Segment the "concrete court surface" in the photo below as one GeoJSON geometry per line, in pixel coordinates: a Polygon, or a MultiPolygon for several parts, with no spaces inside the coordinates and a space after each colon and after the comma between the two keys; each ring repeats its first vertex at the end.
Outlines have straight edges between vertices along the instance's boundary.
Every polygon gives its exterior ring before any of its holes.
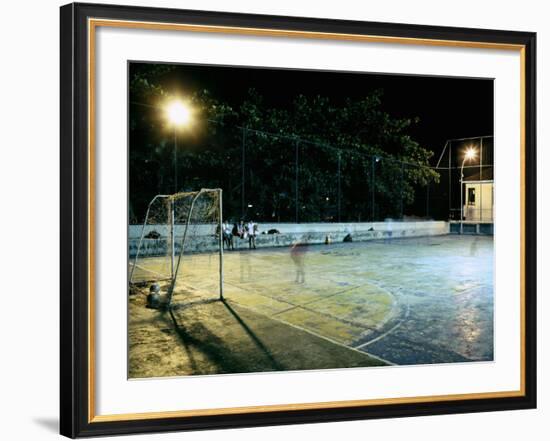
{"type": "MultiPolygon", "coordinates": [[[[219,260],[217,254],[198,254],[185,256],[173,301],[182,306],[174,312],[174,321],[186,347],[192,346],[199,359],[216,346],[216,361],[184,368],[182,374],[367,366],[392,363],[397,365],[481,361],[493,360],[493,240],[491,236],[447,236],[309,246],[242,251],[226,251],[224,256],[224,295],[227,303],[195,303],[217,297],[219,260]],[[264,362],[242,362],[251,354],[219,362],[220,349],[234,354],[247,338],[256,350],[263,353],[264,362]],[[239,328],[247,337],[237,341],[236,334],[225,332],[229,322],[221,316],[229,314],[239,322],[239,328]],[[273,355],[281,344],[293,353],[281,353],[279,362],[273,355]],[[276,338],[273,334],[279,334],[284,341],[271,341],[269,350],[263,342],[276,338]],[[200,337],[194,341],[193,328],[200,337]],[[236,338],[232,347],[232,335],[236,338]]],[[[148,312],[130,302],[130,323],[129,327],[130,359],[144,349],[148,354],[147,344],[166,346],[175,343],[155,341],[154,332],[148,341],[134,317],[148,312]]],[[[166,336],[171,328],[164,315],[158,323],[166,336]]],[[[136,376],[149,376],[152,372],[136,369],[136,376]]],[[[175,375],[172,370],[151,375],[175,375]]],[[[139,363],[145,363],[145,357],[139,357],[139,363]]],[[[152,266],[157,258],[150,258],[152,266]]]]}

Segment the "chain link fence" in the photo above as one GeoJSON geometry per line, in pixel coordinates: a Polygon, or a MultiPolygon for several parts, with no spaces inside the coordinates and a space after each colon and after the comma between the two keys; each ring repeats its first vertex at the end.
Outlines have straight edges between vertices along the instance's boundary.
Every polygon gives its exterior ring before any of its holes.
{"type": "Polygon", "coordinates": [[[194,191],[201,188],[222,188],[224,196],[224,218],[233,221],[252,219],[263,223],[350,222],[363,222],[391,220],[459,220],[461,212],[469,218],[492,219],[492,207],[479,200],[490,196],[482,183],[491,183],[491,199],[493,176],[493,137],[483,137],[448,141],[440,153],[436,165],[424,165],[384,155],[365,154],[354,148],[339,148],[290,135],[279,134],[210,122],[206,134],[201,135],[200,141],[183,138],[164,144],[166,159],[156,165],[157,185],[137,189],[131,175],[131,215],[137,220],[141,219],[144,205],[156,194],[180,191],[194,191]],[[475,158],[464,162],[464,152],[468,148],[478,152],[475,158]]]}

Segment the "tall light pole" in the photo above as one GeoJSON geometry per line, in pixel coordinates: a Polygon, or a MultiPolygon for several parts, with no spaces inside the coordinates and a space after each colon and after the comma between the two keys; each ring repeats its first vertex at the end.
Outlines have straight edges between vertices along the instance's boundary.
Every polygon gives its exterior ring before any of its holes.
{"type": "MultiPolygon", "coordinates": [[[[174,128],[174,146],[173,151],[174,173],[174,194],[178,192],[177,173],[177,131],[178,127],[182,127],[188,125],[191,121],[191,109],[187,104],[179,100],[174,100],[169,102],[165,109],[167,118],[174,128]]],[[[171,272],[173,278],[175,274],[175,211],[174,200],[172,199],[170,207],[171,217],[170,227],[171,249],[171,272]]]]}
{"type": "Polygon", "coordinates": [[[469,147],[466,151],[462,162],[460,174],[460,185],[461,189],[460,194],[460,234],[463,234],[464,204],[463,203],[463,170],[466,160],[470,160],[474,159],[476,154],[475,149],[469,147]]]}
{"type": "Polygon", "coordinates": [[[173,152],[174,174],[174,193],[178,193],[177,174],[177,128],[188,125],[191,121],[191,109],[185,102],[178,100],[173,100],[166,107],[166,114],[169,121],[174,126],[174,148],[173,152]]]}

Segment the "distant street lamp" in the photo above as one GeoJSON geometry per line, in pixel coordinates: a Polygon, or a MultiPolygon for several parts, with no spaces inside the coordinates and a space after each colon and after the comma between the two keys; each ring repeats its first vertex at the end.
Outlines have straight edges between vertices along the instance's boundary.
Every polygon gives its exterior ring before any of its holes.
{"type": "Polygon", "coordinates": [[[174,171],[174,193],[177,193],[178,189],[177,178],[177,131],[178,127],[183,127],[189,125],[192,119],[192,111],[188,104],[180,100],[173,100],[166,106],[165,110],[168,121],[174,126],[174,149],[173,153],[174,171]]]}
{"type": "Polygon", "coordinates": [[[460,199],[461,203],[460,208],[460,234],[463,234],[463,224],[464,215],[463,192],[463,176],[464,178],[463,171],[464,165],[467,159],[469,161],[475,158],[476,154],[475,148],[469,147],[466,151],[462,162],[460,176],[460,188],[461,186],[460,199]]]}

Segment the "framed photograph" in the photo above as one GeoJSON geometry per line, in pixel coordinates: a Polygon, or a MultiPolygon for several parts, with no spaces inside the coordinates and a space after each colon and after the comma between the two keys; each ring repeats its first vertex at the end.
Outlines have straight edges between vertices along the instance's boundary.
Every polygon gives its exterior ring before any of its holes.
{"type": "Polygon", "coordinates": [[[61,7],[61,434],[70,437],[253,426],[534,408],[536,404],[536,284],[535,33],[87,4],[71,4],[61,7]]]}

